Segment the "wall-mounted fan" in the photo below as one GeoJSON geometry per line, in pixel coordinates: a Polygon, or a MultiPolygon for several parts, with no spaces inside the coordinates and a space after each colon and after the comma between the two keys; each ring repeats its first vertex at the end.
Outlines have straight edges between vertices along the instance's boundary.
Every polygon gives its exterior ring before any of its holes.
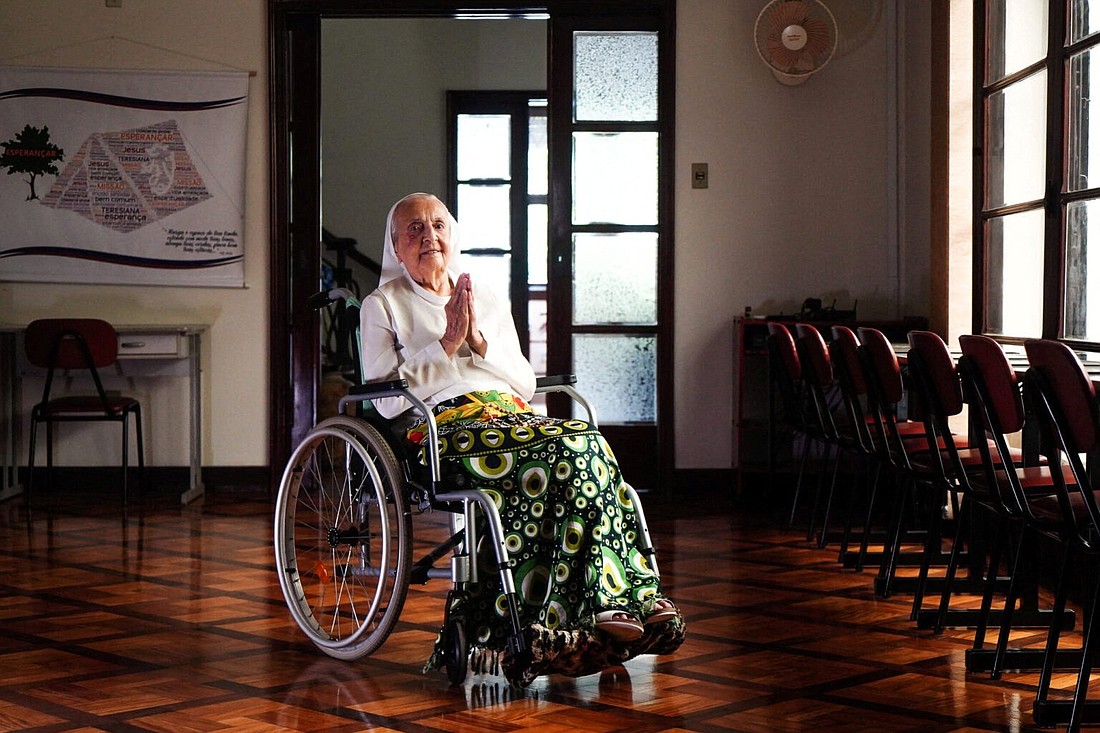
{"type": "Polygon", "coordinates": [[[780,82],[790,85],[800,84],[827,64],[835,52],[837,45],[837,26],[831,11],[819,0],[771,0],[758,15],[754,31],[756,48],[761,58],[780,82]]]}

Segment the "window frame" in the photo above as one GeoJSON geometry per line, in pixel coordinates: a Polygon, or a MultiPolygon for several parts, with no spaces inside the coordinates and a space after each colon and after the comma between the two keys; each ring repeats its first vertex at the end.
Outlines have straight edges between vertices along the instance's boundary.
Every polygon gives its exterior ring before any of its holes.
{"type": "Polygon", "coordinates": [[[1048,0],[1047,47],[1044,57],[993,82],[986,83],[986,65],[993,39],[989,38],[989,13],[998,3],[994,0],[975,0],[973,47],[973,100],[974,181],[973,196],[973,332],[990,334],[1004,342],[1021,342],[1034,334],[1001,333],[989,328],[995,317],[988,293],[999,286],[988,275],[992,256],[988,231],[990,222],[1010,214],[1041,210],[1043,214],[1043,256],[1041,338],[1058,338],[1081,348],[1100,348],[1100,342],[1066,337],[1068,243],[1067,238],[1067,206],[1078,201],[1100,200],[1100,185],[1074,191],[1066,191],[1067,170],[1071,167],[1068,127],[1072,91],[1067,81],[1067,67],[1071,59],[1087,49],[1100,50],[1100,32],[1070,44],[1066,42],[1070,0],[1048,0]],[[986,205],[988,183],[991,179],[988,132],[990,97],[1039,72],[1046,73],[1045,179],[1041,198],[990,207],[986,205]]]}

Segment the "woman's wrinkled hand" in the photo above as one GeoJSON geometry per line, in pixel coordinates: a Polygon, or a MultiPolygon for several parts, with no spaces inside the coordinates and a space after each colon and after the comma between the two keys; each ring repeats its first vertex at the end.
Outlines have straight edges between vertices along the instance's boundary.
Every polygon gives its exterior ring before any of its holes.
{"type": "Polygon", "coordinates": [[[474,304],[472,280],[467,272],[458,277],[445,310],[447,321],[445,331],[439,342],[449,357],[454,355],[464,342],[469,344],[470,348],[483,357],[487,344],[478,327],[474,304]]]}

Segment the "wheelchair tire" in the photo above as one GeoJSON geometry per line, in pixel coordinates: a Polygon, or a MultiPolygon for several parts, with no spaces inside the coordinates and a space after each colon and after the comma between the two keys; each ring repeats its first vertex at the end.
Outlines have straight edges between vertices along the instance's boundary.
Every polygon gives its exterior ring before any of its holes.
{"type": "Polygon", "coordinates": [[[403,473],[389,445],[373,426],[354,418],[338,415],[315,426],[295,449],[281,479],[276,502],[274,528],[275,554],[280,584],[293,619],[317,647],[333,658],[351,660],[376,652],[396,625],[408,590],[412,541],[412,529],[403,473]]]}
{"type": "Polygon", "coordinates": [[[465,633],[465,628],[459,621],[447,621],[444,631],[444,661],[443,665],[452,686],[457,686],[462,684],[467,676],[468,666],[469,649],[465,633]]]}

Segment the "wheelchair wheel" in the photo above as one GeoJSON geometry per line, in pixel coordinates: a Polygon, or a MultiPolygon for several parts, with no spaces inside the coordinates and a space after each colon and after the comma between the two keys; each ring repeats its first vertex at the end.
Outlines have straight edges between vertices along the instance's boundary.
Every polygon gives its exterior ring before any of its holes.
{"type": "Polygon", "coordinates": [[[403,485],[403,474],[389,444],[370,424],[340,415],[317,424],[294,451],[280,482],[275,511],[275,554],[281,588],[293,618],[316,646],[335,659],[354,659],[371,654],[381,646],[397,622],[408,589],[412,540],[411,518],[403,485]]]}
{"type": "Polygon", "coordinates": [[[449,621],[445,624],[443,641],[444,651],[444,660],[443,665],[451,685],[455,686],[463,684],[467,674],[469,650],[464,627],[459,621],[449,621]]]}

